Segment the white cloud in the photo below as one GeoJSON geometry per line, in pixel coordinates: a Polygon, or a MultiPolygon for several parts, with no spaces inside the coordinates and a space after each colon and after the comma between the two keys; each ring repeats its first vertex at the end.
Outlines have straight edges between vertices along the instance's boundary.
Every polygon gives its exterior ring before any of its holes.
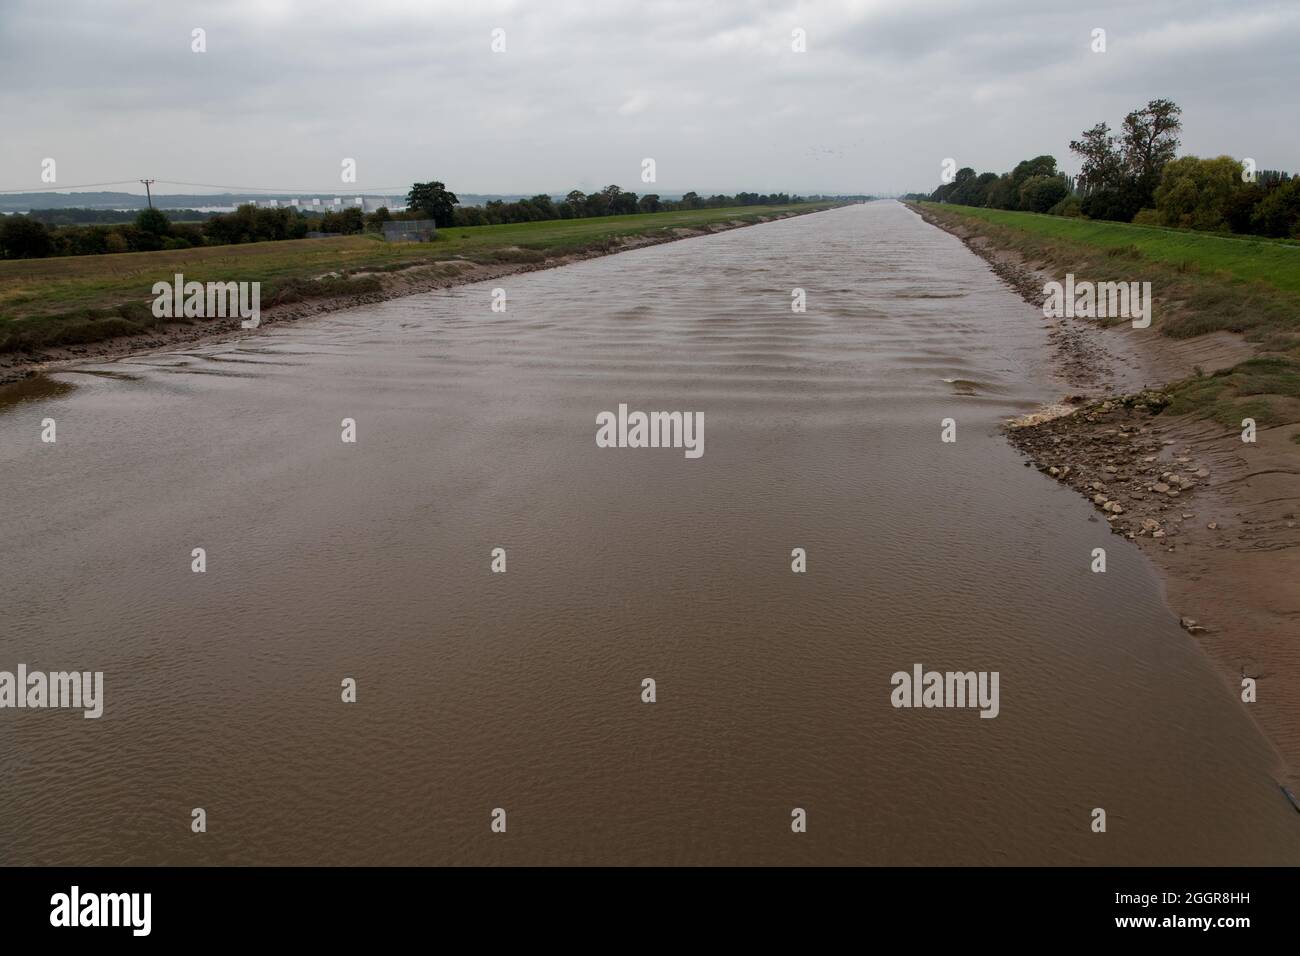
{"type": "Polygon", "coordinates": [[[1071,168],[1067,140],[1100,119],[1112,122],[1156,96],[1183,104],[1186,145],[1199,152],[1265,156],[1272,168],[1300,169],[1300,126],[1278,120],[1279,103],[1299,81],[1300,10],[1273,0],[1098,0],[1081,10],[1073,0],[928,0],[924,2],[756,0],[742,4],[670,0],[549,0],[545,3],[239,0],[218,5],[188,0],[131,3],[124,0],[5,0],[0,5],[0,187],[39,187],[40,158],[58,158],[61,182],[154,178],[239,185],[327,186],[342,157],[357,157],[363,186],[388,186],[437,177],[461,192],[563,192],[584,180],[638,189],[641,157],[660,160],[660,189],[838,191],[931,187],[942,156],[993,171],[1046,151],[1071,168]],[[1086,46],[1094,26],[1107,28],[1109,52],[1091,55],[1086,46]],[[192,27],[207,29],[209,53],[189,52],[192,27]],[[489,35],[495,26],[507,30],[508,53],[492,54],[489,35]],[[808,52],[792,54],[789,35],[796,26],[808,31],[808,52]]]}

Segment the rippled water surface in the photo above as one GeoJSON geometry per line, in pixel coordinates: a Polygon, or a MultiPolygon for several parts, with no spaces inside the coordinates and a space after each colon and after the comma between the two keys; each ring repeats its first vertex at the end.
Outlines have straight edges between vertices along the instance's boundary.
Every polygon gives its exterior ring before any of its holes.
{"type": "Polygon", "coordinates": [[[107,703],[99,721],[68,711],[0,710],[0,858],[9,863],[154,863],[1155,863],[1300,862],[1300,825],[1271,779],[1275,757],[1225,683],[1163,605],[1153,570],[1074,494],[1028,469],[997,433],[998,422],[1061,393],[1047,368],[1044,322],[959,243],[896,204],[877,202],[277,326],[236,342],[108,364],[55,377],[71,390],[38,390],[0,411],[1,667],[103,670],[107,703]],[[1000,671],[1000,715],[890,707],[890,674],[919,662],[929,669],[1000,671]],[[597,448],[595,414],[618,407],[704,412],[705,451],[597,448]],[[1108,573],[1089,573],[1092,548],[1108,549],[1108,573]],[[190,833],[192,807],[208,811],[208,833],[190,833]],[[507,549],[507,574],[490,573],[492,548],[507,549]],[[793,807],[807,809],[808,833],[790,833],[793,807]],[[57,444],[39,442],[44,417],[57,419],[57,444]],[[342,678],[356,678],[358,703],[340,702],[342,678]],[[490,311],[494,285],[508,290],[508,312],[490,311]],[[190,572],[192,548],[207,549],[207,573],[190,572]],[[356,419],[357,444],[340,442],[341,419],[356,419]],[[794,547],[807,549],[808,573],[790,572],[794,547]],[[1090,832],[1094,807],[1108,811],[1108,832],[1090,832]],[[644,677],[656,679],[658,703],[640,702],[644,677]],[[495,807],[508,810],[506,834],[488,828],[495,807]],[[807,290],[808,312],[791,312],[792,288],[807,290]],[[959,440],[940,442],[940,420],[951,417],[959,440]]]}

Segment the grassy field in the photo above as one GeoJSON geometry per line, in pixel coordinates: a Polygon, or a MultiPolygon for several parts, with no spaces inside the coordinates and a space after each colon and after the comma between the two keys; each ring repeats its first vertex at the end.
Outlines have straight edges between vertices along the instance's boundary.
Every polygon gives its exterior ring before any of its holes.
{"type": "Polygon", "coordinates": [[[263,305],[315,296],[378,290],[375,275],[357,277],[356,273],[380,273],[418,265],[469,261],[481,263],[537,262],[575,252],[610,249],[621,238],[672,234],[673,230],[705,227],[715,223],[737,221],[752,222],[771,215],[831,208],[835,203],[808,203],[785,206],[753,206],[446,229],[431,243],[387,243],[373,235],[282,241],[145,253],[0,261],[0,352],[93,341],[144,330],[156,323],[148,308],[153,283],[182,272],[186,281],[260,281],[263,305]]]}
{"type": "Polygon", "coordinates": [[[1183,268],[1220,273],[1245,282],[1260,281],[1287,292],[1300,294],[1300,242],[1240,236],[1225,236],[1193,231],[981,208],[923,203],[924,207],[933,212],[952,211],[964,216],[1051,240],[1078,243],[1104,250],[1137,250],[1143,259],[1183,268]]]}
{"type": "Polygon", "coordinates": [[[1236,428],[1244,417],[1254,417],[1262,427],[1300,421],[1300,242],[1249,237],[1228,237],[1190,231],[922,202],[916,204],[941,222],[967,227],[1001,249],[1011,249],[1055,276],[1072,271],[1078,279],[1101,281],[1151,281],[1155,303],[1152,325],[1170,337],[1186,338],[1221,330],[1243,333],[1261,356],[1209,375],[1201,375],[1167,386],[1171,412],[1199,415],[1236,428]]]}

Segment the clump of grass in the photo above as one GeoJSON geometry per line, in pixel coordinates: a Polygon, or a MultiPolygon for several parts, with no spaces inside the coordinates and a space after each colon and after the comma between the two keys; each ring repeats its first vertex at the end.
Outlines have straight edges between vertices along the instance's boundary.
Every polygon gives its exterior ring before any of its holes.
{"type": "Polygon", "coordinates": [[[498,249],[490,250],[475,254],[475,259],[485,262],[524,264],[534,264],[543,262],[547,257],[545,253],[537,249],[532,249],[517,247],[507,247],[498,249]]]}
{"type": "Polygon", "coordinates": [[[130,303],[107,309],[81,309],[66,313],[15,320],[0,326],[0,352],[23,352],[89,343],[119,336],[141,334],[167,321],[154,316],[149,305],[145,303],[130,303]]]}
{"type": "Polygon", "coordinates": [[[290,278],[270,284],[270,288],[263,290],[263,305],[270,306],[286,304],[311,299],[365,294],[382,291],[382,283],[377,276],[365,276],[358,278],[349,278],[345,276],[330,276],[315,280],[290,278]]]}
{"type": "Polygon", "coordinates": [[[1231,428],[1239,427],[1243,418],[1254,418],[1258,424],[1265,426],[1285,424],[1288,419],[1288,400],[1300,398],[1300,361],[1282,356],[1259,356],[1211,375],[1187,379],[1169,387],[1167,411],[1173,414],[1188,414],[1211,419],[1231,428]]]}
{"type": "Polygon", "coordinates": [[[1129,244],[1124,246],[1114,247],[1107,250],[1106,254],[1108,258],[1142,259],[1142,251],[1134,244],[1129,244]]]}

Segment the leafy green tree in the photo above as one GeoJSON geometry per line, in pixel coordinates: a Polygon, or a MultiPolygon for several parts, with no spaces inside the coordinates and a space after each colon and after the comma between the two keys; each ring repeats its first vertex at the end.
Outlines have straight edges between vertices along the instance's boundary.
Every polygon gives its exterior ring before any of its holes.
{"type": "Polygon", "coordinates": [[[458,198],[446,188],[442,182],[434,181],[426,183],[414,183],[406,197],[407,207],[421,210],[426,217],[434,220],[439,228],[452,226],[455,219],[454,205],[460,204],[458,198]]]}
{"type": "Polygon", "coordinates": [[[1154,99],[1143,108],[1129,113],[1124,120],[1122,140],[1125,169],[1128,175],[1154,190],[1164,165],[1174,158],[1179,144],[1178,134],[1181,130],[1181,108],[1168,99],[1154,99]]]}
{"type": "Polygon", "coordinates": [[[21,214],[0,216],[0,256],[13,259],[24,258],[40,258],[50,255],[53,245],[49,231],[43,223],[21,214]]]}
{"type": "Polygon", "coordinates": [[[1300,179],[1292,179],[1268,191],[1266,196],[1258,203],[1252,216],[1251,231],[1260,235],[1282,238],[1300,238],[1300,179]]]}
{"type": "Polygon", "coordinates": [[[1057,166],[1055,158],[1049,155],[1041,155],[1032,159],[1022,161],[1013,169],[1011,174],[1012,180],[1018,192],[1025,182],[1034,177],[1051,177],[1057,175],[1057,166]]]}
{"type": "Polygon", "coordinates": [[[1045,213],[1068,195],[1069,190],[1064,178],[1059,175],[1035,175],[1025,180],[1019,190],[1019,209],[1032,212],[1045,213]]]}
{"type": "Polygon", "coordinates": [[[171,224],[167,216],[160,210],[153,208],[146,208],[138,213],[135,220],[135,225],[142,231],[160,237],[169,235],[171,224]]]}
{"type": "Polygon", "coordinates": [[[638,210],[638,198],[635,192],[621,190],[615,195],[610,200],[610,215],[622,215],[635,214],[638,210]]]}
{"type": "Polygon", "coordinates": [[[1243,190],[1240,163],[1227,155],[1208,160],[1193,156],[1186,156],[1164,164],[1160,186],[1154,191],[1154,207],[1161,225],[1211,231],[1220,231],[1229,229],[1228,217],[1234,193],[1243,190]]]}
{"type": "Polygon", "coordinates": [[[1016,208],[1019,200],[1018,191],[1009,173],[1005,173],[998,177],[996,181],[989,186],[986,198],[986,205],[991,208],[1011,210],[1016,208]]]}
{"type": "Polygon", "coordinates": [[[1099,190],[1119,186],[1122,177],[1123,161],[1116,145],[1116,137],[1111,134],[1109,126],[1104,121],[1083,132],[1081,139],[1070,141],[1070,150],[1082,158],[1082,164],[1078,179],[1079,188],[1085,195],[1099,190]]]}

